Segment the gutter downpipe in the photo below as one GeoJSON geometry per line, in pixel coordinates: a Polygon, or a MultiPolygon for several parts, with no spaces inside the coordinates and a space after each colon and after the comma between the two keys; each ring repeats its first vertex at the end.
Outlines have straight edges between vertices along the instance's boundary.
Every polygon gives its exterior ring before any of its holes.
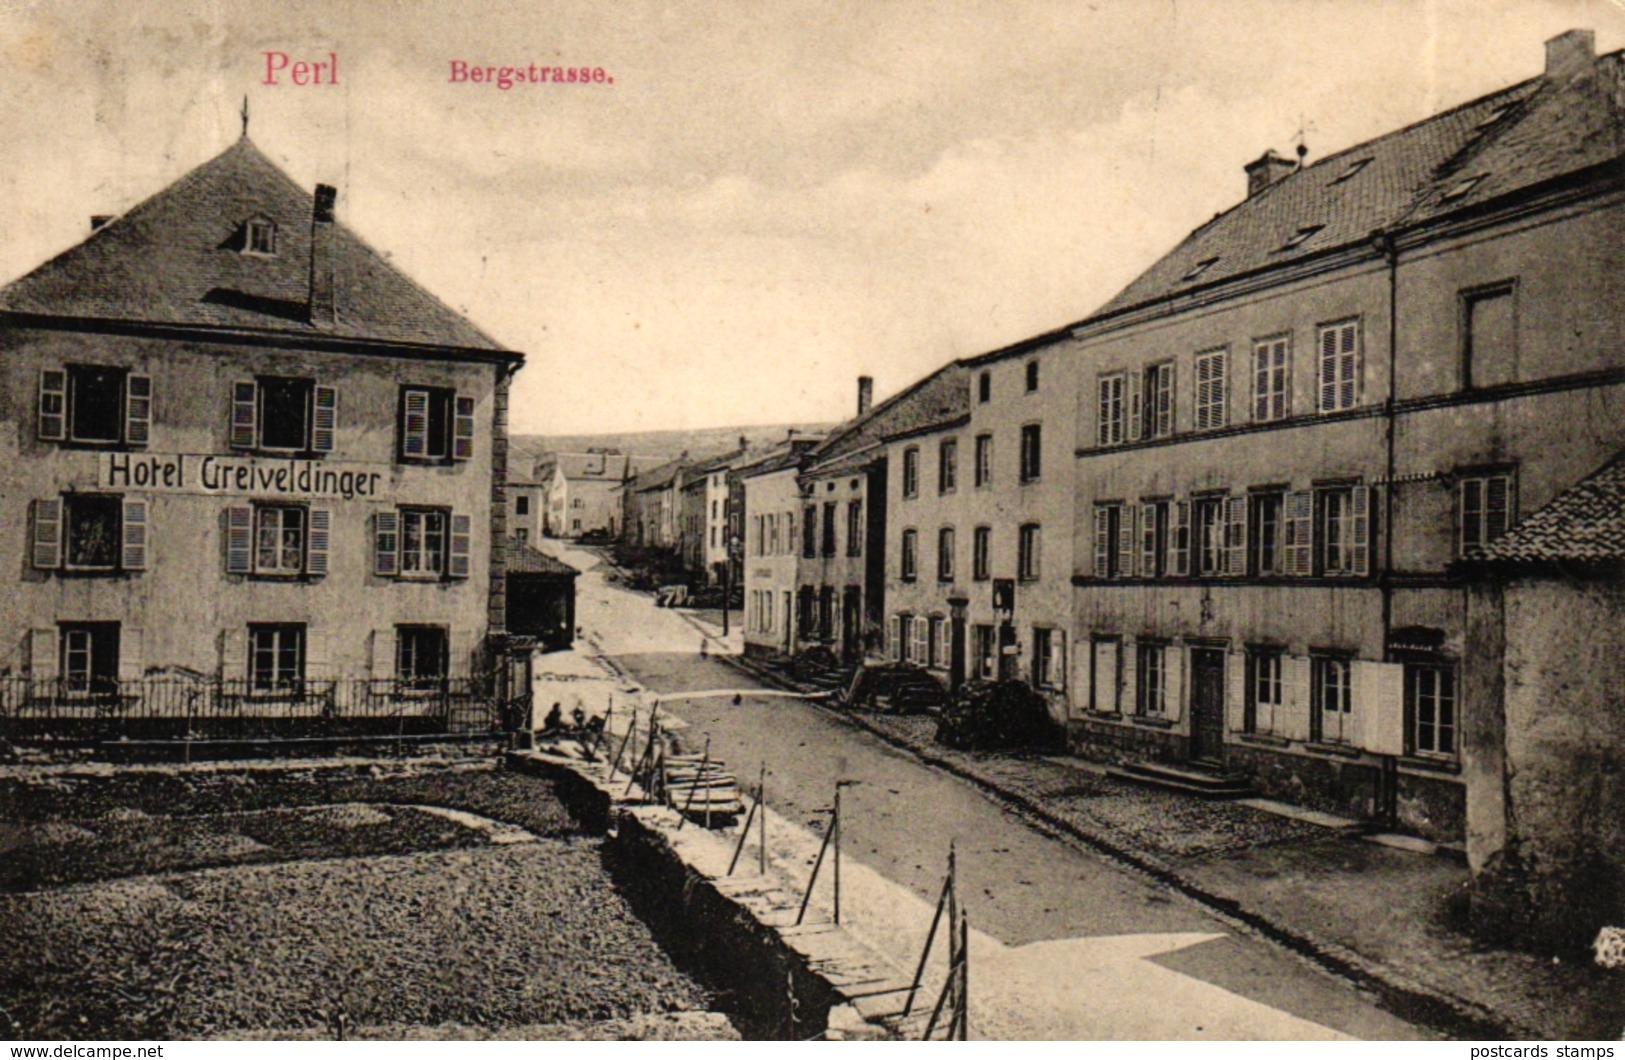
{"type": "MultiPolygon", "coordinates": [[[[1384,228],[1372,233],[1372,245],[1386,260],[1388,275],[1388,383],[1384,409],[1386,455],[1385,486],[1382,497],[1383,509],[1383,552],[1382,569],[1379,576],[1384,662],[1391,662],[1391,641],[1393,602],[1393,539],[1397,462],[1396,448],[1397,350],[1397,272],[1399,252],[1394,236],[1384,228]]],[[[1398,761],[1395,756],[1387,755],[1382,758],[1380,805],[1384,826],[1391,830],[1398,828],[1398,761]]]]}

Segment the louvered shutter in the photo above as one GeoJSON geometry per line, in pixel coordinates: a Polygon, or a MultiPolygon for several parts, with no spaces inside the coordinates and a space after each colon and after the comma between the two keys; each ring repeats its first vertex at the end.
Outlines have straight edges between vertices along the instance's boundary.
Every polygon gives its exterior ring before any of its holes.
{"type": "Polygon", "coordinates": [[[1175,411],[1175,366],[1171,363],[1165,363],[1154,369],[1155,386],[1152,394],[1147,396],[1147,400],[1154,402],[1152,410],[1153,426],[1152,437],[1164,437],[1172,434],[1175,411]]]}
{"type": "Polygon", "coordinates": [[[119,656],[117,666],[118,678],[119,682],[133,682],[141,680],[144,674],[144,633],[142,629],[121,626],[119,633],[119,656]]]}
{"type": "Polygon", "coordinates": [[[230,444],[231,448],[248,449],[254,448],[257,442],[257,384],[251,381],[234,383],[230,432],[230,444]]]}
{"type": "Polygon", "coordinates": [[[1484,514],[1483,539],[1485,543],[1493,541],[1504,533],[1511,525],[1513,508],[1510,476],[1499,474],[1490,476],[1485,483],[1483,508],[1484,514]]]}
{"type": "Polygon", "coordinates": [[[307,626],[304,632],[305,652],[303,677],[307,680],[317,680],[329,678],[331,673],[330,645],[328,631],[321,629],[314,629],[307,626]]]}
{"type": "Polygon", "coordinates": [[[1313,574],[1312,534],[1314,499],[1312,491],[1298,491],[1287,494],[1284,505],[1285,513],[1284,517],[1286,573],[1293,576],[1309,576],[1313,574]]]}
{"type": "Polygon", "coordinates": [[[1051,669],[1050,680],[1055,688],[1065,690],[1067,686],[1066,651],[1066,634],[1064,630],[1056,629],[1051,631],[1051,669]]]}
{"type": "Polygon", "coordinates": [[[430,394],[425,390],[409,389],[404,392],[404,402],[402,432],[402,455],[411,458],[420,458],[427,455],[428,449],[430,407],[430,394]]]}
{"type": "Polygon", "coordinates": [[[1097,505],[1095,509],[1095,536],[1094,569],[1095,576],[1099,578],[1107,577],[1109,573],[1109,550],[1112,544],[1110,535],[1108,506],[1097,505]]]}
{"type": "Polygon", "coordinates": [[[58,679],[59,672],[58,630],[50,628],[39,628],[28,631],[29,661],[29,678],[34,682],[50,682],[58,679]]]}
{"type": "Polygon", "coordinates": [[[314,405],[311,444],[311,449],[316,452],[333,452],[335,441],[338,398],[336,388],[318,385],[314,389],[314,405]]]}
{"type": "Polygon", "coordinates": [[[399,513],[394,510],[382,510],[374,513],[374,573],[380,576],[393,577],[399,573],[399,513]]]}
{"type": "Polygon", "coordinates": [[[1319,348],[1318,405],[1319,412],[1332,411],[1336,409],[1338,372],[1337,361],[1337,329],[1327,328],[1321,331],[1319,348]]]}
{"type": "Polygon", "coordinates": [[[1291,740],[1306,741],[1310,738],[1311,728],[1310,720],[1311,706],[1311,659],[1294,656],[1283,658],[1283,695],[1284,701],[1281,734],[1291,740]]]}
{"type": "Polygon", "coordinates": [[[899,616],[894,616],[890,619],[889,628],[890,653],[892,660],[901,661],[903,657],[901,630],[901,621],[899,616]]]}
{"type": "Polygon", "coordinates": [[[325,577],[328,572],[332,514],[331,510],[323,508],[311,508],[308,513],[309,523],[306,562],[306,573],[312,576],[325,577]]]}
{"type": "Polygon", "coordinates": [[[1370,574],[1371,528],[1370,487],[1359,484],[1351,489],[1351,572],[1358,576],[1366,576],[1370,574]]]}
{"type": "Polygon", "coordinates": [[[1172,504],[1173,525],[1169,535],[1172,560],[1170,566],[1175,576],[1185,576],[1190,574],[1190,517],[1191,507],[1189,501],[1177,501],[1172,504]]]}
{"type": "Polygon", "coordinates": [[[453,440],[453,460],[468,460],[473,457],[475,428],[475,401],[473,397],[457,395],[454,400],[455,410],[453,440]]]}
{"type": "Polygon", "coordinates": [[[1137,572],[1142,577],[1155,577],[1158,573],[1158,567],[1156,551],[1156,525],[1157,505],[1153,503],[1139,505],[1138,521],[1141,543],[1137,572]]]}
{"type": "Polygon", "coordinates": [[[1120,522],[1118,540],[1115,544],[1117,549],[1118,573],[1119,577],[1132,577],[1134,573],[1134,548],[1136,507],[1132,505],[1118,505],[1120,522]]]}
{"type": "Polygon", "coordinates": [[[930,624],[927,619],[921,617],[912,622],[914,642],[912,652],[913,660],[924,665],[929,659],[928,648],[928,639],[930,624]]]}
{"type": "Polygon", "coordinates": [[[1403,683],[1404,666],[1399,664],[1355,660],[1352,665],[1353,712],[1358,735],[1357,745],[1374,754],[1398,756],[1405,754],[1403,683]]]}
{"type": "Polygon", "coordinates": [[[127,444],[134,446],[143,446],[149,443],[152,412],[152,378],[144,375],[129,375],[126,380],[125,430],[124,439],[127,444]]]}
{"type": "Polygon", "coordinates": [[[471,517],[465,514],[453,514],[451,518],[450,547],[447,576],[451,578],[466,578],[470,576],[471,517]]]}
{"type": "Polygon", "coordinates": [[[1114,641],[1095,641],[1093,652],[1093,709],[1100,713],[1117,713],[1121,709],[1118,699],[1120,686],[1119,644],[1114,641]]]}
{"type": "Polygon", "coordinates": [[[38,437],[43,440],[64,440],[66,436],[66,420],[67,372],[62,369],[43,369],[40,374],[38,398],[38,437]]]}
{"type": "Polygon", "coordinates": [[[63,505],[61,499],[45,499],[33,501],[32,565],[37,569],[59,569],[62,565],[63,505]]]}
{"type": "Polygon", "coordinates": [[[1245,730],[1245,710],[1247,659],[1245,653],[1240,651],[1230,651],[1225,655],[1225,712],[1227,729],[1232,732],[1240,732],[1245,730]]]}
{"type": "Polygon", "coordinates": [[[122,501],[122,538],[121,567],[127,571],[141,571],[147,569],[148,531],[148,503],[146,499],[127,498],[122,501]]]}
{"type": "Polygon", "coordinates": [[[386,628],[373,631],[372,637],[371,674],[373,681],[393,681],[397,676],[397,636],[395,628],[386,628]]]}
{"type": "Polygon", "coordinates": [[[1170,721],[1177,722],[1182,716],[1184,690],[1183,686],[1184,658],[1185,650],[1182,646],[1169,645],[1164,648],[1165,677],[1164,682],[1164,709],[1166,718],[1170,721]]]}
{"type": "Polygon", "coordinates": [[[1126,438],[1130,441],[1136,441],[1141,438],[1144,416],[1142,396],[1142,373],[1135,370],[1125,373],[1124,380],[1125,394],[1123,404],[1125,411],[1126,438]]]}
{"type": "Polygon", "coordinates": [[[251,573],[253,568],[253,510],[250,505],[229,506],[226,511],[226,568],[228,573],[243,574],[251,573]]]}
{"type": "Polygon", "coordinates": [[[1116,377],[1101,377],[1097,383],[1097,446],[1106,446],[1114,443],[1113,418],[1113,408],[1120,416],[1122,411],[1120,385],[1116,377]]]}
{"type": "Polygon", "coordinates": [[[1248,496],[1226,497],[1225,504],[1226,561],[1226,573],[1233,577],[1245,576],[1247,572],[1247,528],[1248,496]]]}
{"type": "Polygon", "coordinates": [[[248,675],[248,656],[247,631],[243,626],[238,628],[223,630],[220,634],[220,676],[222,680],[236,683],[239,691],[245,686],[248,675]]]}
{"type": "Polygon", "coordinates": [[[1340,408],[1352,408],[1356,405],[1358,356],[1358,326],[1354,323],[1349,323],[1337,329],[1338,337],[1338,399],[1340,408]]]}
{"type": "Polygon", "coordinates": [[[1200,430],[1220,427],[1226,424],[1224,387],[1225,353],[1213,352],[1198,358],[1196,362],[1196,429],[1200,430]]]}

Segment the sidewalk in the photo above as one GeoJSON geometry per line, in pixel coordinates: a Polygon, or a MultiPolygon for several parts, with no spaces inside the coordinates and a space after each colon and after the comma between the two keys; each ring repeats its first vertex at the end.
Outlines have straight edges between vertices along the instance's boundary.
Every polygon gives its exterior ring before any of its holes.
{"type": "MultiPolygon", "coordinates": [[[[1143,871],[1379,995],[1393,1011],[1468,1038],[1615,1039],[1625,1025],[1625,973],[1501,950],[1480,949],[1455,926],[1465,903],[1469,872],[1454,858],[1399,849],[1369,841],[1352,823],[1310,814],[1287,815],[1261,800],[1209,801],[1116,780],[1091,763],[1061,756],[959,752],[934,742],[935,718],[825,709],[925,761],[961,776],[1046,827],[1078,839],[1143,871]]],[[[792,684],[784,676],[740,658],[732,663],[779,687],[792,684]]]]}

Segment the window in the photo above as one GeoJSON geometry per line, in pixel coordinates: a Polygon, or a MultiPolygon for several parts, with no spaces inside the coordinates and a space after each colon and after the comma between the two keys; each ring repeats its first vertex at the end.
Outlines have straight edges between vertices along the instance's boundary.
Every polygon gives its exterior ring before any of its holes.
{"type": "Polygon", "coordinates": [[[1518,376],[1514,303],[1514,285],[1509,282],[1463,293],[1461,310],[1463,375],[1463,387],[1492,386],[1515,382],[1518,376]]]}
{"type": "Polygon", "coordinates": [[[1125,525],[1125,508],[1120,502],[1095,504],[1095,546],[1094,573],[1097,578],[1125,577],[1132,573],[1131,553],[1132,541],[1132,528],[1125,525]]]}
{"type": "Polygon", "coordinates": [[[955,576],[955,530],[951,527],[944,527],[939,530],[937,574],[938,580],[944,582],[952,582],[955,576]]]}
{"type": "Polygon", "coordinates": [[[249,691],[258,694],[302,694],[306,660],[306,630],[303,624],[256,625],[249,626],[249,691]]]}
{"type": "Polygon", "coordinates": [[[1195,364],[1195,430],[1204,430],[1222,427],[1227,424],[1227,396],[1226,369],[1227,351],[1223,349],[1214,349],[1197,354],[1195,364]]]}
{"type": "Polygon", "coordinates": [[[947,628],[945,620],[940,615],[927,618],[927,638],[926,665],[932,668],[946,668],[948,664],[947,628]]]}
{"type": "Polygon", "coordinates": [[[1141,640],[1137,648],[1136,714],[1146,717],[1165,717],[1168,712],[1168,647],[1167,643],[1141,640]]]}
{"type": "Polygon", "coordinates": [[[472,528],[471,516],[430,508],[407,508],[378,512],[374,516],[374,573],[381,576],[420,580],[437,578],[459,579],[470,577],[472,528]]]}
{"type": "Polygon", "coordinates": [[[120,625],[116,622],[67,622],[60,624],[58,633],[60,688],[62,694],[75,697],[116,696],[118,689],[118,670],[120,647],[120,625]]]}
{"type": "Polygon", "coordinates": [[[914,661],[913,640],[914,629],[912,616],[904,614],[897,616],[895,626],[897,633],[897,640],[894,653],[899,661],[905,662],[914,661]]]}
{"type": "Polygon", "coordinates": [[[1347,657],[1317,656],[1312,658],[1312,693],[1311,738],[1314,742],[1333,743],[1348,743],[1352,737],[1352,663],[1347,657]]]}
{"type": "Polygon", "coordinates": [[[1026,392],[1031,393],[1037,391],[1039,384],[1039,363],[1036,359],[1025,363],[1025,386],[1026,392]]]}
{"type": "MultiPolygon", "coordinates": [[[[472,456],[474,425],[474,400],[469,396],[458,397],[454,391],[439,388],[405,387],[401,392],[399,423],[399,453],[402,460],[466,460],[472,456]]],[[[572,507],[580,507],[583,502],[578,498],[572,500],[572,507]]]]}
{"type": "Polygon", "coordinates": [[[1273,734],[1277,732],[1283,718],[1284,704],[1283,670],[1285,659],[1284,653],[1275,648],[1250,648],[1247,654],[1243,728],[1245,732],[1259,734],[1273,734]]]}
{"type": "Polygon", "coordinates": [[[1321,413],[1353,409],[1357,403],[1359,379],[1359,324],[1357,319],[1319,327],[1317,337],[1318,358],[1319,362],[1317,409],[1321,413]]]}
{"type": "Polygon", "coordinates": [[[1041,576],[1041,539],[1040,526],[1036,524],[1024,524],[1019,528],[1018,545],[1018,578],[1023,581],[1035,581],[1041,576]]]}
{"type": "Polygon", "coordinates": [[[993,680],[996,670],[996,651],[997,645],[995,629],[992,625],[979,624],[972,627],[972,676],[983,681],[993,680]]]}
{"type": "Polygon", "coordinates": [[[903,531],[901,539],[900,558],[900,578],[904,581],[914,581],[917,575],[917,532],[913,529],[908,529],[903,531]]]}
{"type": "Polygon", "coordinates": [[[1041,424],[1027,424],[1022,426],[1020,437],[1020,478],[1023,483],[1035,481],[1040,478],[1042,470],[1041,424]]]}
{"type": "Polygon", "coordinates": [[[973,532],[973,579],[977,581],[985,581],[990,578],[991,528],[986,526],[978,526],[973,532]]]}
{"type": "Polygon", "coordinates": [[[1181,282],[1189,282],[1198,278],[1221,259],[1217,257],[1200,260],[1181,277],[1181,282]]]}
{"type": "Polygon", "coordinates": [[[1224,575],[1227,571],[1226,550],[1225,497],[1199,497],[1192,501],[1192,512],[1196,539],[1195,546],[1196,569],[1194,573],[1201,576],[1224,575]]]}
{"type": "Polygon", "coordinates": [[[234,383],[229,442],[233,448],[267,450],[281,452],[329,452],[333,449],[336,427],[337,393],[334,388],[316,385],[308,378],[261,377],[255,381],[234,383]]]}
{"type": "Polygon", "coordinates": [[[91,571],[116,571],[120,564],[121,525],[123,517],[122,499],[116,496],[81,494],[69,494],[62,499],[62,567],[68,570],[91,571]]]}
{"type": "Polygon", "coordinates": [[[834,588],[827,585],[820,588],[818,598],[818,637],[821,641],[828,642],[833,640],[834,626],[834,588]]]}
{"type": "Polygon", "coordinates": [[[978,378],[978,403],[988,403],[991,398],[991,376],[989,371],[982,371],[978,378]]]}
{"type": "Polygon", "coordinates": [[[1351,179],[1358,174],[1370,164],[1372,160],[1369,156],[1353,162],[1337,177],[1330,183],[1334,185],[1351,179]]]}
{"type": "Polygon", "coordinates": [[[1290,412],[1289,372],[1290,360],[1290,337],[1285,335],[1257,340],[1253,347],[1253,421],[1266,422],[1284,419],[1290,412]]]}
{"type": "Polygon", "coordinates": [[[152,408],[152,381],[150,376],[131,374],[127,369],[113,366],[70,365],[42,370],[39,381],[37,434],[41,439],[100,445],[124,444],[136,447],[149,442],[152,408]]]}
{"type": "Polygon", "coordinates": [[[1121,444],[1125,439],[1125,384],[1126,376],[1121,372],[1099,378],[1099,394],[1097,410],[1097,445],[1104,446],[1121,444]]]}
{"type": "Polygon", "coordinates": [[[1406,664],[1404,670],[1405,707],[1407,723],[1407,751],[1420,756],[1454,758],[1457,752],[1455,670],[1453,666],[1429,664],[1406,664]]]}
{"type": "Polygon", "coordinates": [[[518,543],[522,546],[528,543],[528,529],[522,527],[517,529],[516,536],[518,543]]]}
{"type": "Polygon", "coordinates": [[[1279,247],[1277,251],[1284,251],[1294,249],[1301,246],[1317,233],[1323,229],[1323,225],[1318,224],[1301,227],[1279,247]]]}
{"type": "Polygon", "coordinates": [[[1324,575],[1365,575],[1369,569],[1369,537],[1368,488],[1360,486],[1318,488],[1315,492],[1315,525],[1314,530],[1318,572],[1324,575]]]}
{"type": "Polygon", "coordinates": [[[1513,474],[1509,472],[1486,472],[1463,475],[1458,480],[1458,527],[1459,553],[1465,555],[1470,549],[1481,548],[1502,535],[1512,523],[1515,509],[1513,474]]]}
{"type": "Polygon", "coordinates": [[[1142,577],[1160,577],[1169,573],[1168,567],[1170,538],[1170,502],[1165,500],[1141,503],[1139,520],[1140,548],[1138,573],[1142,577]]]}
{"type": "Polygon", "coordinates": [[[944,439],[939,446],[939,493],[949,493],[956,491],[957,479],[957,439],[944,439]]]}
{"type": "Polygon", "coordinates": [[[974,485],[979,489],[987,486],[991,483],[992,461],[992,447],[993,439],[991,434],[980,434],[975,437],[974,444],[974,485]]]}
{"type": "Polygon", "coordinates": [[[1064,632],[1057,630],[1035,626],[1032,632],[1034,649],[1032,677],[1035,687],[1047,689],[1064,689],[1064,632]]]}
{"type": "Polygon", "coordinates": [[[1441,201],[1452,201],[1464,197],[1485,179],[1485,175],[1481,174],[1465,179],[1454,185],[1441,196],[1441,201]]]}
{"type": "Polygon", "coordinates": [[[515,500],[516,510],[516,515],[521,516],[525,516],[529,514],[529,497],[525,495],[518,495],[515,500]]]}
{"type": "Polygon", "coordinates": [[[918,497],[919,481],[919,449],[915,447],[910,447],[903,452],[902,495],[906,498],[918,497]]]}
{"type": "Polygon", "coordinates": [[[710,506],[710,518],[715,521],[718,517],[718,500],[712,499],[710,506]]]}
{"type": "Polygon", "coordinates": [[[1140,437],[1150,439],[1170,436],[1174,431],[1174,362],[1167,361],[1147,367],[1144,374],[1142,416],[1140,437]]]}
{"type": "Polygon", "coordinates": [[[836,522],[836,504],[832,502],[827,502],[823,505],[822,518],[821,553],[825,557],[834,557],[837,553],[836,522]]]}
{"type": "Polygon", "coordinates": [[[1253,575],[1263,577],[1286,574],[1285,553],[1282,546],[1284,492],[1277,490],[1254,492],[1249,498],[1250,570],[1253,575]]]}
{"type": "Polygon", "coordinates": [[[445,627],[425,625],[402,625],[396,627],[396,657],[395,672],[397,681],[408,689],[425,690],[442,688],[448,673],[449,641],[445,627]]]}
{"type": "Polygon", "coordinates": [[[306,520],[307,512],[303,506],[278,506],[262,505],[254,508],[255,532],[254,572],[258,574],[279,575],[297,575],[303,572],[305,565],[306,520]]]}
{"type": "Polygon", "coordinates": [[[802,558],[815,558],[817,553],[818,537],[818,510],[816,505],[806,505],[803,510],[802,558]]]}
{"type": "Polygon", "coordinates": [[[247,222],[244,249],[245,253],[267,256],[273,256],[277,253],[276,226],[272,221],[262,218],[255,218],[247,222]]]}

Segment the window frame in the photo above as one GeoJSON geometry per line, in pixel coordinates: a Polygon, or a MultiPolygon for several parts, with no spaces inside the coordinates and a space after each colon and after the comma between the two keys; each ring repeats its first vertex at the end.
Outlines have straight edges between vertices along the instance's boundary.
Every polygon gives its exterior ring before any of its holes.
{"type": "Polygon", "coordinates": [[[1455,762],[1459,760],[1461,739],[1460,690],[1458,667],[1454,661],[1441,660],[1405,661],[1403,678],[1404,698],[1405,749],[1407,755],[1436,761],[1455,762]],[[1431,725],[1433,747],[1423,747],[1422,691],[1419,687],[1420,678],[1425,674],[1434,674],[1437,682],[1433,690],[1434,710],[1431,725]],[[1440,731],[1444,733],[1451,746],[1447,750],[1438,748],[1440,731]],[[1447,706],[1448,720],[1441,721],[1440,706],[1447,706]]]}
{"type": "Polygon", "coordinates": [[[418,692],[444,691],[450,678],[450,637],[448,628],[443,625],[419,623],[402,623],[395,626],[396,657],[394,663],[395,682],[398,690],[418,692]],[[415,666],[417,653],[425,646],[414,643],[420,637],[439,642],[428,646],[434,649],[433,673],[406,672],[409,653],[415,666]]]}
{"type": "Polygon", "coordinates": [[[1519,318],[1518,279],[1514,277],[1490,283],[1478,285],[1460,290],[1458,294],[1458,318],[1461,389],[1469,390],[1481,385],[1474,378],[1473,310],[1477,305],[1501,298],[1507,299],[1512,357],[1515,364],[1519,353],[1519,318]]]}
{"type": "Polygon", "coordinates": [[[1363,383],[1363,353],[1364,331],[1361,317],[1357,315],[1319,324],[1316,328],[1316,413],[1323,414],[1343,412],[1358,408],[1361,404],[1363,383]],[[1326,403],[1327,385],[1326,362],[1328,358],[1326,344],[1327,334],[1337,335],[1346,330],[1353,330],[1352,350],[1333,349],[1331,356],[1339,362],[1339,367],[1334,370],[1332,385],[1336,399],[1330,406],[1326,403]],[[1350,379],[1344,380],[1341,374],[1341,360],[1346,357],[1350,366],[1350,379]],[[1348,401],[1344,402],[1342,394],[1344,386],[1348,386],[1348,401]]]}
{"type": "Polygon", "coordinates": [[[310,506],[305,504],[287,503],[254,503],[253,508],[252,556],[250,570],[252,576],[266,578],[297,578],[305,576],[308,571],[310,536],[310,506]],[[298,558],[296,566],[290,569],[281,562],[287,547],[282,539],[289,527],[284,523],[291,513],[298,513],[298,558]],[[262,564],[263,538],[266,528],[265,521],[268,516],[274,516],[278,524],[274,529],[277,540],[274,548],[278,562],[271,565],[262,564]]]}
{"type": "Polygon", "coordinates": [[[308,628],[305,623],[249,623],[247,638],[247,671],[245,675],[245,688],[249,697],[259,699],[285,697],[298,698],[303,697],[308,681],[308,653],[309,649],[308,628]],[[269,684],[261,684],[259,659],[262,649],[258,641],[261,635],[272,637],[270,648],[273,658],[269,684]],[[284,650],[283,637],[292,636],[294,657],[293,676],[285,680],[282,675],[284,650]]]}
{"type": "Polygon", "coordinates": [[[991,538],[992,528],[987,525],[978,525],[973,530],[973,562],[972,581],[984,582],[991,579],[991,538]]]}
{"type": "Polygon", "coordinates": [[[1062,691],[1066,688],[1065,675],[1065,634],[1063,630],[1047,625],[1035,625],[1032,629],[1033,642],[1032,683],[1035,688],[1052,691],[1062,691]]]}
{"type": "Polygon", "coordinates": [[[913,582],[917,580],[918,557],[918,533],[914,527],[902,529],[900,540],[899,557],[899,580],[905,582],[913,582]]]}
{"type": "Polygon", "coordinates": [[[1142,441],[1171,437],[1177,432],[1175,390],[1177,375],[1175,359],[1168,358],[1146,366],[1143,370],[1140,408],[1142,420],[1139,436],[1142,441]],[[1159,402],[1158,398],[1165,398],[1166,402],[1159,402]]]}
{"type": "Polygon", "coordinates": [[[991,371],[983,370],[978,377],[978,404],[985,404],[991,402],[991,371]]]}
{"type": "MultiPolygon", "coordinates": [[[[133,373],[125,366],[71,363],[62,366],[66,376],[66,394],[64,416],[64,441],[77,446],[104,448],[127,444],[126,439],[128,419],[129,381],[133,373]],[[111,419],[112,437],[80,436],[78,432],[81,426],[81,401],[91,400],[81,395],[86,378],[93,373],[110,376],[109,387],[117,392],[111,398],[114,408],[106,413],[111,419]]],[[[101,394],[100,399],[106,401],[109,396],[101,394]]]]}
{"type": "Polygon", "coordinates": [[[974,435],[973,448],[973,489],[985,489],[991,487],[993,460],[993,435],[989,431],[974,435]]]}
{"type": "Polygon", "coordinates": [[[1292,402],[1292,336],[1289,331],[1256,338],[1252,342],[1250,413],[1253,423],[1277,422],[1290,418],[1292,402]],[[1260,363],[1266,356],[1270,363],[1260,363]]]}
{"type": "Polygon", "coordinates": [[[1040,481],[1042,477],[1042,422],[1030,422],[1020,425],[1020,469],[1019,482],[1024,485],[1040,481]]]}
{"type": "Polygon", "coordinates": [[[1191,574],[1201,577],[1220,577],[1228,573],[1227,558],[1227,521],[1226,504],[1229,497],[1224,494],[1202,494],[1191,497],[1191,574]]]}
{"type": "Polygon", "coordinates": [[[1252,735],[1276,736],[1280,734],[1284,722],[1287,654],[1284,648],[1274,645],[1247,645],[1245,658],[1243,732],[1252,735]],[[1269,709],[1269,723],[1260,722],[1264,707],[1269,709]],[[1267,687],[1274,697],[1267,700],[1261,693],[1267,687]]]}
{"type": "Polygon", "coordinates": [[[57,568],[65,573],[103,575],[120,573],[126,569],[123,560],[123,544],[125,537],[125,521],[124,517],[125,499],[123,495],[98,492],[73,493],[60,494],[60,562],[57,568]],[[109,509],[113,517],[112,529],[108,546],[111,554],[110,562],[103,564],[76,563],[72,560],[76,508],[91,504],[109,509]]]}
{"type": "Polygon", "coordinates": [[[1023,582],[1039,581],[1042,576],[1042,547],[1041,524],[1033,522],[1021,524],[1018,531],[1018,549],[1017,580],[1023,582]]]}
{"type": "Polygon", "coordinates": [[[1167,639],[1139,639],[1135,646],[1136,685],[1135,694],[1135,715],[1142,718],[1168,720],[1169,715],[1169,653],[1175,649],[1167,639]]]}
{"type": "Polygon", "coordinates": [[[1228,426],[1228,346],[1218,346],[1195,353],[1192,377],[1193,395],[1193,429],[1197,431],[1213,430],[1228,426]],[[1209,375],[1204,381],[1204,371],[1209,375]]]}
{"type": "Polygon", "coordinates": [[[902,451],[902,473],[900,477],[901,496],[905,499],[913,499],[919,496],[920,447],[916,446],[909,446],[902,451]]]}
{"type": "Polygon", "coordinates": [[[957,436],[940,440],[938,447],[938,490],[940,496],[957,492],[957,436]]]}
{"type": "Polygon", "coordinates": [[[1354,735],[1353,690],[1353,667],[1354,657],[1351,653],[1329,650],[1311,649],[1310,655],[1311,743],[1345,746],[1352,745],[1354,735]],[[1328,688],[1335,690],[1342,704],[1328,709],[1326,701],[1328,688]],[[1326,716],[1328,712],[1338,715],[1337,733],[1327,732],[1326,716]],[[1340,683],[1328,683],[1327,678],[1339,672],[1343,675],[1340,683]]]}
{"type": "Polygon", "coordinates": [[[1128,411],[1127,372],[1119,371],[1099,375],[1097,379],[1096,430],[1097,446],[1104,447],[1124,444],[1127,439],[1128,411]]]}
{"type": "Polygon", "coordinates": [[[956,570],[956,535],[954,526],[944,526],[939,528],[937,543],[937,581],[945,583],[954,582],[956,570]]]}
{"type": "Polygon", "coordinates": [[[397,578],[410,581],[438,581],[448,578],[451,555],[451,527],[452,513],[450,509],[432,506],[408,506],[398,507],[398,525],[397,578]],[[423,556],[435,555],[428,546],[427,520],[433,516],[441,521],[438,555],[440,567],[438,571],[407,569],[408,521],[414,519],[424,524],[419,533],[420,548],[416,551],[423,556]]]}
{"type": "Polygon", "coordinates": [[[57,623],[57,692],[61,697],[76,700],[94,700],[118,696],[119,689],[119,669],[122,647],[122,625],[116,621],[63,621],[57,623]],[[82,681],[75,674],[74,656],[83,656],[82,681]],[[75,648],[71,642],[80,637],[84,639],[83,647],[75,648]]]}
{"type": "Polygon", "coordinates": [[[1040,378],[1039,358],[1035,357],[1024,362],[1024,377],[1025,393],[1030,394],[1035,393],[1039,390],[1040,378]]]}
{"type": "Polygon", "coordinates": [[[1504,534],[1517,522],[1518,514],[1517,466],[1513,465],[1495,465],[1457,470],[1453,475],[1455,485],[1453,496],[1454,502],[1456,553],[1458,557],[1465,557],[1470,549],[1483,548],[1504,534]],[[1504,510],[1499,530],[1493,534],[1489,532],[1491,515],[1490,494],[1492,484],[1498,480],[1504,482],[1504,510]],[[1476,486],[1480,499],[1476,517],[1478,521],[1479,531],[1473,540],[1468,540],[1468,495],[1470,486],[1476,486]]]}

